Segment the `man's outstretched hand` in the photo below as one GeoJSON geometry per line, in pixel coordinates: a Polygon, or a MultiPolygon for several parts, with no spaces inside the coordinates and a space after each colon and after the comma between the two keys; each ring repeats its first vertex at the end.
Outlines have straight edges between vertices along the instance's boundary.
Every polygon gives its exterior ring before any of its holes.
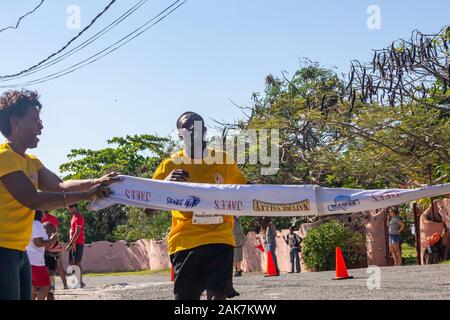
{"type": "MultiPolygon", "coordinates": [[[[189,173],[187,171],[180,169],[174,169],[176,170],[171,171],[169,175],[164,179],[165,181],[180,182],[186,182],[189,177],[189,173]]],[[[152,217],[160,211],[158,210],[148,208],[145,208],[147,209],[144,209],[145,214],[150,218],[152,217]]]]}
{"type": "Polygon", "coordinates": [[[118,176],[119,174],[115,172],[110,172],[112,173],[109,173],[96,180],[96,183],[100,184],[103,186],[108,186],[113,183],[118,182],[123,180],[123,178],[118,176]]]}
{"type": "Polygon", "coordinates": [[[187,182],[187,180],[189,177],[189,173],[186,171],[179,169],[175,169],[164,179],[165,181],[182,182],[187,182]]]}

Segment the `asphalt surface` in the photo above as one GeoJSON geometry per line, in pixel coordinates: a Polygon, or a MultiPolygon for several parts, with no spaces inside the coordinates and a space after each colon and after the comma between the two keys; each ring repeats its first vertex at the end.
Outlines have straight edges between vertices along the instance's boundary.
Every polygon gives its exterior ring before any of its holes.
{"type": "MultiPolygon", "coordinates": [[[[266,277],[262,274],[257,273],[245,274],[241,277],[233,279],[235,288],[241,295],[232,300],[325,300],[329,299],[348,300],[402,300],[407,299],[450,300],[450,264],[437,265],[392,267],[384,267],[375,272],[368,273],[368,269],[359,269],[349,270],[349,274],[355,278],[336,281],[331,279],[335,276],[335,272],[326,272],[291,274],[282,274],[278,277],[266,277]]],[[[169,274],[154,274],[152,275],[105,276],[88,276],[83,279],[87,286],[82,289],[76,289],[62,290],[62,285],[58,277],[57,281],[56,299],[63,300],[75,299],[92,300],[173,300],[173,285],[170,281],[169,274]]]]}

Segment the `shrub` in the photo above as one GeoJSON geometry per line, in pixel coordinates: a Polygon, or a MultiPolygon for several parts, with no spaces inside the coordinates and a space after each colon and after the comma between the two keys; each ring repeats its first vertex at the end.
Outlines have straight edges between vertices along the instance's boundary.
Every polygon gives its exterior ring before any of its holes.
{"type": "Polygon", "coordinates": [[[333,270],[335,267],[335,249],[339,246],[342,250],[346,263],[347,267],[353,267],[359,265],[366,258],[365,241],[365,236],[359,233],[353,231],[348,228],[340,221],[331,221],[309,230],[303,242],[302,249],[302,254],[303,260],[308,269],[319,271],[333,270]]]}
{"type": "Polygon", "coordinates": [[[413,235],[411,230],[414,225],[414,217],[411,211],[407,208],[403,210],[401,208],[400,213],[400,217],[405,224],[405,230],[402,234],[402,243],[405,243],[409,245],[415,247],[416,243],[415,238],[415,236],[413,235]]]}
{"type": "Polygon", "coordinates": [[[125,209],[127,213],[128,220],[126,224],[120,225],[114,230],[113,235],[115,241],[124,240],[128,243],[131,243],[141,239],[150,239],[161,240],[167,235],[171,224],[171,217],[169,212],[163,211],[156,214],[151,217],[147,217],[142,208],[130,207],[126,207],[125,209]]]}

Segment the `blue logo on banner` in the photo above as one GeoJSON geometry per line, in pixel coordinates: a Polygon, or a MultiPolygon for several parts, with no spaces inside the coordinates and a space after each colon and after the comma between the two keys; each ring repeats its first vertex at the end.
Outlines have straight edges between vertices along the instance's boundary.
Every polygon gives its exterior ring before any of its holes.
{"type": "Polygon", "coordinates": [[[200,198],[194,196],[190,196],[185,202],[185,208],[193,208],[197,206],[200,202],[200,198]]]}
{"type": "Polygon", "coordinates": [[[328,205],[329,212],[330,211],[345,210],[349,207],[351,206],[355,206],[360,204],[358,199],[353,200],[348,196],[341,195],[339,196],[338,196],[334,199],[335,203],[331,205],[328,205]]]}
{"type": "Polygon", "coordinates": [[[189,209],[194,208],[200,203],[200,198],[199,198],[195,196],[190,196],[190,197],[186,199],[180,198],[174,198],[168,197],[167,200],[167,204],[170,204],[178,206],[184,206],[184,207],[189,209]]]}
{"type": "Polygon", "coordinates": [[[168,197],[167,200],[167,204],[174,204],[172,205],[182,206],[184,201],[184,199],[179,199],[168,197]]]}

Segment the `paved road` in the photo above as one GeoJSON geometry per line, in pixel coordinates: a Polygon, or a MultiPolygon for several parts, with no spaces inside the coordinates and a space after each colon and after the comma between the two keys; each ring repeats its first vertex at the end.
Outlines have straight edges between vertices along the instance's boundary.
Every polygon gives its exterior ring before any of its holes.
{"type": "MultiPolygon", "coordinates": [[[[411,266],[399,267],[384,267],[379,269],[381,277],[379,289],[369,289],[367,285],[369,275],[366,269],[348,270],[354,279],[349,280],[333,281],[334,272],[307,273],[295,274],[283,274],[278,277],[265,278],[262,274],[245,274],[240,278],[235,278],[235,288],[242,295],[234,299],[259,300],[278,300],[282,299],[291,300],[324,299],[385,299],[391,300],[404,299],[443,299],[450,300],[450,265],[411,266]]],[[[173,299],[172,289],[173,285],[169,280],[169,274],[155,274],[142,276],[107,276],[85,277],[84,281],[87,286],[83,289],[61,290],[61,283],[57,281],[56,299],[81,299],[85,300],[120,299],[134,300],[139,299],[173,299]]],[[[372,287],[377,285],[376,281],[369,281],[372,287]]]]}

